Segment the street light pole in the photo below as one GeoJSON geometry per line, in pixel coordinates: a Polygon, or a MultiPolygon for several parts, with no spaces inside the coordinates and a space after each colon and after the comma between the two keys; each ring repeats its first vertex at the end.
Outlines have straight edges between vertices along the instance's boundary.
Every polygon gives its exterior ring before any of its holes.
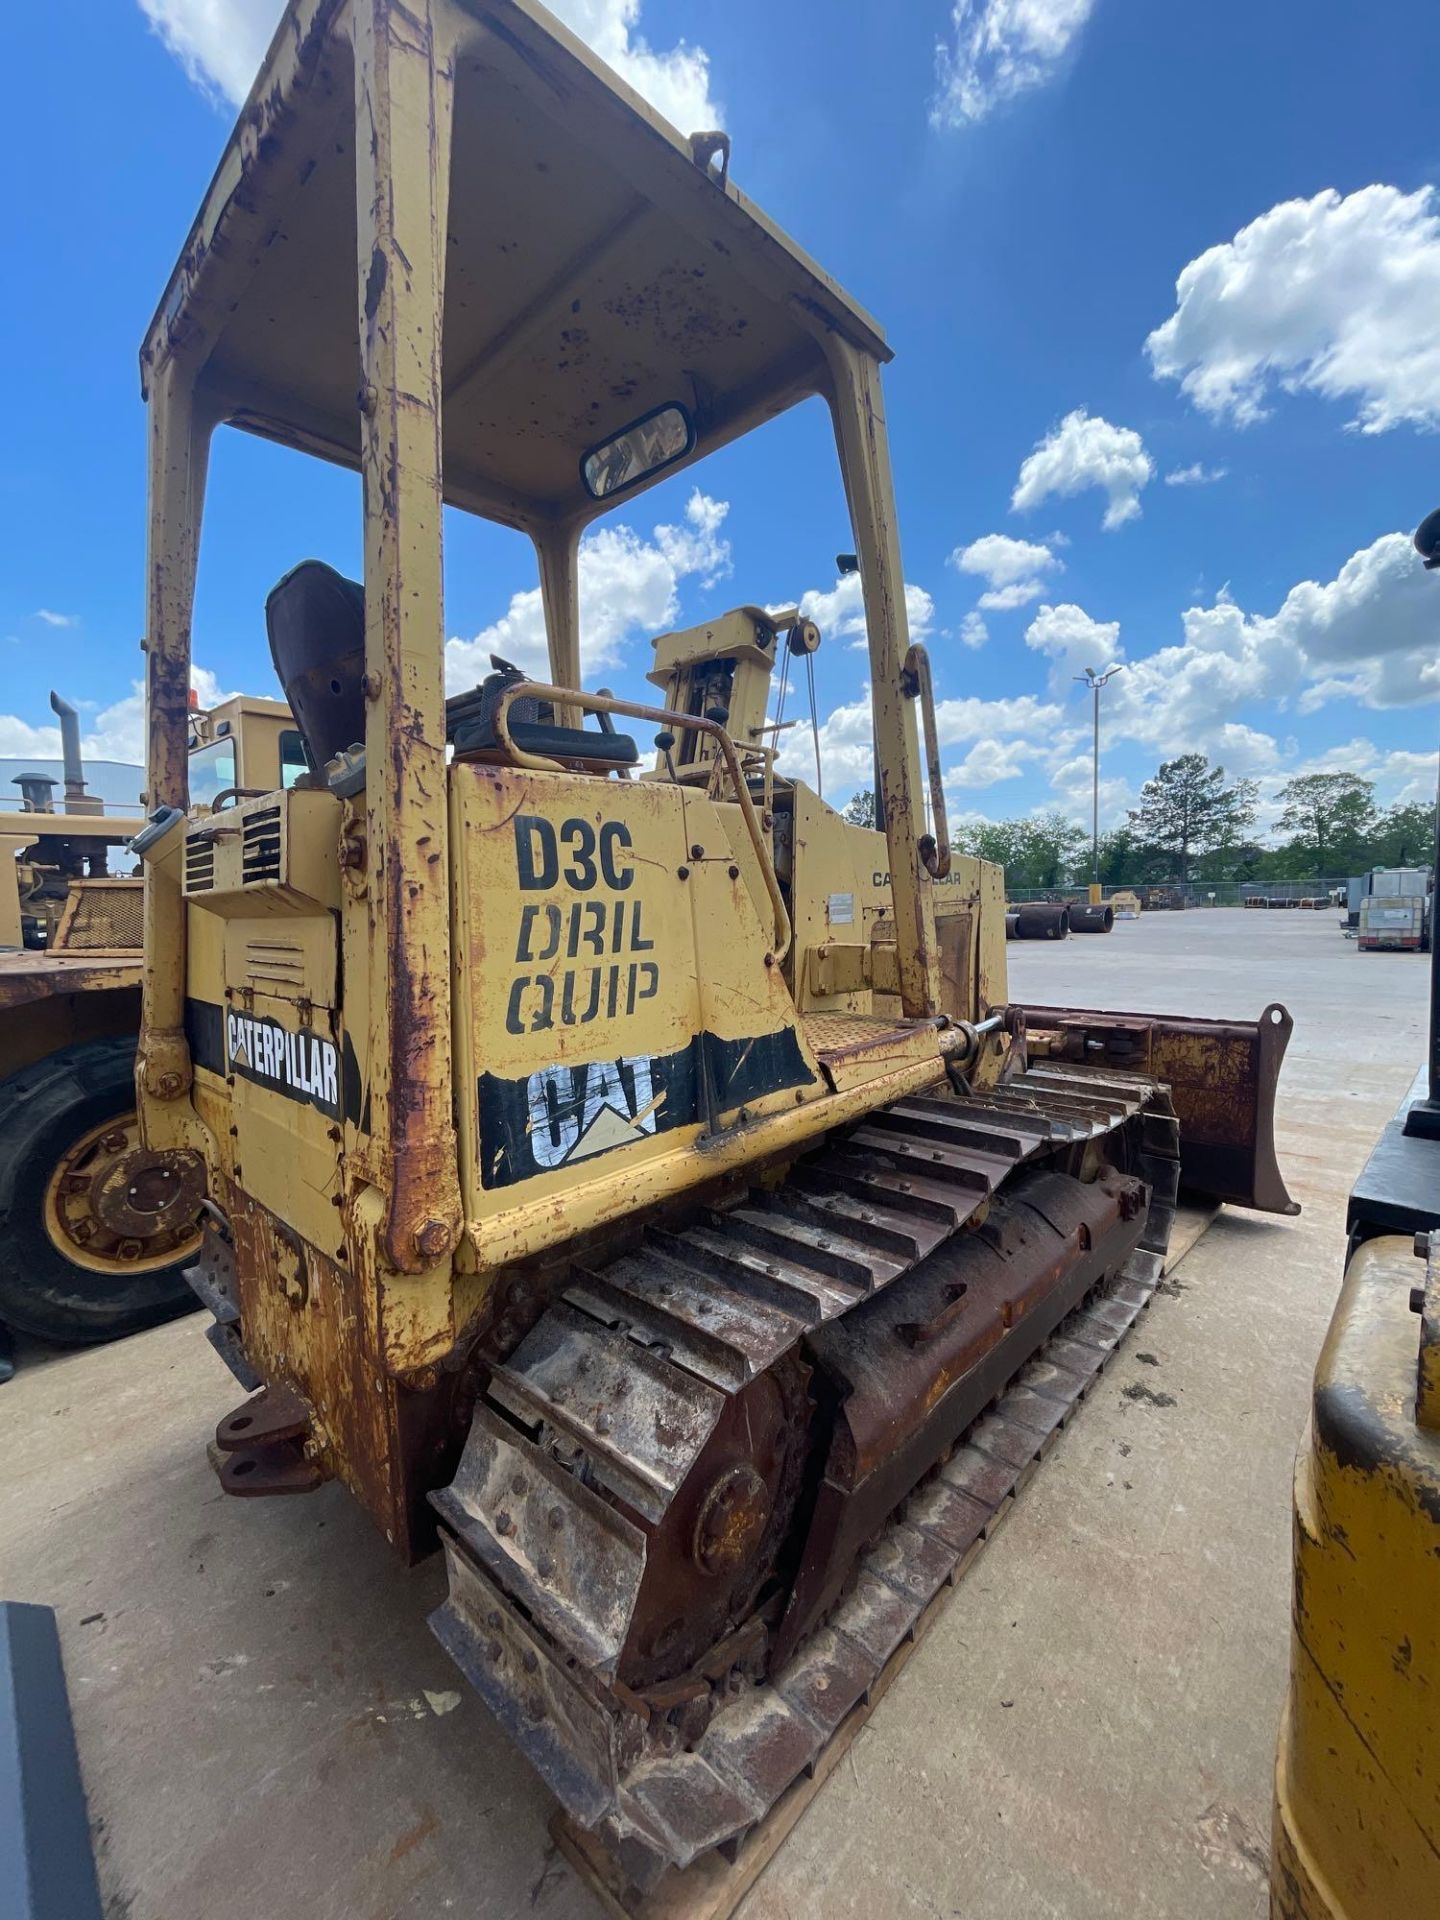
{"type": "Polygon", "coordinates": [[[1092,816],[1092,883],[1099,884],[1098,825],[1099,761],[1100,755],[1100,693],[1104,686],[1124,668],[1118,664],[1110,667],[1101,675],[1092,667],[1087,667],[1082,675],[1074,676],[1076,681],[1089,687],[1093,696],[1093,769],[1092,816]]]}

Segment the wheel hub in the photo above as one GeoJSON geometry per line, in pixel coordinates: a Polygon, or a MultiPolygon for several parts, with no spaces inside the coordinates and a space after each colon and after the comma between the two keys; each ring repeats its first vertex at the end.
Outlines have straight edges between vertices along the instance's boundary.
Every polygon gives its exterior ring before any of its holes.
{"type": "Polygon", "coordinates": [[[704,1495],[696,1522],[692,1550],[696,1565],[707,1575],[717,1576],[736,1572],[750,1556],[765,1528],[773,1506],[769,1489],[759,1473],[746,1463],[729,1468],[717,1476],[704,1495]]]}
{"type": "Polygon", "coordinates": [[[198,1250],[200,1239],[199,1217],[203,1191],[203,1171],[194,1156],[182,1153],[151,1153],[140,1146],[137,1117],[132,1114],[109,1120],[86,1131],[60,1155],[47,1185],[43,1210],[45,1233],[60,1254],[76,1265],[100,1273],[142,1273],[173,1265],[198,1250]]]}

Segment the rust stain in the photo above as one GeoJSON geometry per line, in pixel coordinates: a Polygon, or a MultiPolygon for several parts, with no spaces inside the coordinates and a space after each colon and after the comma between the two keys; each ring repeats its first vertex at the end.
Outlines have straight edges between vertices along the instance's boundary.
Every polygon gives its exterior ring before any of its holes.
{"type": "Polygon", "coordinates": [[[396,1865],[440,1830],[440,1821],[433,1811],[426,1809],[419,1821],[399,1836],[394,1843],[388,1856],[388,1864],[396,1865]]]}

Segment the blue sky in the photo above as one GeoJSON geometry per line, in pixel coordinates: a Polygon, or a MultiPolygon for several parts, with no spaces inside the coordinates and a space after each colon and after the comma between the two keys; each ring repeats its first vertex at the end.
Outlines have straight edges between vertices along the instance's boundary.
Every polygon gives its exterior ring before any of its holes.
{"type": "MultiPolygon", "coordinates": [[[[1115,819],[1162,756],[1199,748],[1274,791],[1292,773],[1332,765],[1374,776],[1383,800],[1433,792],[1440,592],[1408,553],[1407,532],[1440,497],[1440,64],[1429,7],[1407,0],[1187,8],[1141,0],[831,0],[822,10],[798,0],[565,0],[561,15],[685,129],[718,121],[732,133],[734,177],[880,318],[897,352],[886,386],[911,611],[934,656],[952,806],[996,818],[1052,804],[1089,817],[1088,709],[1073,674],[1125,660],[1108,692],[1104,812],[1115,819]]],[[[10,381],[0,583],[0,754],[54,751],[48,687],[83,702],[93,752],[138,753],[145,470],[137,345],[279,8],[273,0],[60,0],[9,22],[11,88],[3,127],[10,298],[0,315],[10,381]]],[[[816,670],[828,796],[867,784],[866,663],[851,589],[838,587],[832,556],[850,544],[825,413],[815,402],[603,522],[585,557],[584,610],[589,681],[639,690],[653,633],[741,602],[806,602],[827,632],[816,670]]],[[[268,585],[307,552],[359,570],[359,486],[354,478],[227,431],[213,461],[194,644],[203,691],[272,691],[261,614],[268,585]]],[[[451,681],[470,684],[492,646],[535,663],[534,559],[518,536],[451,516],[446,532],[451,681]]],[[[813,763],[809,734],[797,729],[786,750],[795,771],[813,763]]]]}

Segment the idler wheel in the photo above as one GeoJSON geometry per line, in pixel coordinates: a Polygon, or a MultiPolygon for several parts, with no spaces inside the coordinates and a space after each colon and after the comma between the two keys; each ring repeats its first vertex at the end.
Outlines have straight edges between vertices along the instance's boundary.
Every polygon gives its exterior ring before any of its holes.
{"type": "Polygon", "coordinates": [[[792,1526],[809,1446],[812,1413],[806,1364],[793,1352],[732,1395],[702,1453],[659,1524],[647,1527],[645,1571],[618,1670],[620,1679],[636,1691],[657,1687],[704,1666],[706,1656],[746,1621],[775,1582],[792,1526]]]}

